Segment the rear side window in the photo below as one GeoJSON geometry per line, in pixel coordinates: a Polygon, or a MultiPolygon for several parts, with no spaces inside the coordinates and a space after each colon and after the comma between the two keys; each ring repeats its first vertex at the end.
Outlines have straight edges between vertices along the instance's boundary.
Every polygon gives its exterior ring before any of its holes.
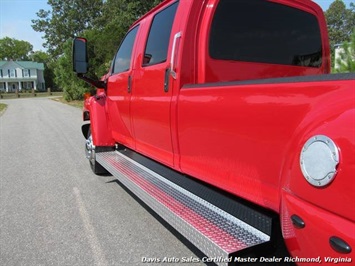
{"type": "Polygon", "coordinates": [[[211,28],[209,44],[209,53],[212,58],[222,60],[229,60],[266,63],[301,66],[308,67],[320,67],[322,63],[322,46],[320,30],[317,19],[314,15],[298,9],[264,0],[242,0],[238,1],[230,0],[220,0],[213,19],[211,28]]]}
{"type": "Polygon", "coordinates": [[[179,2],[176,2],[159,13],[154,17],[149,34],[146,47],[143,65],[145,66],[165,62],[167,58],[168,48],[172,27],[175,16],[176,10],[179,2]]]}
{"type": "Polygon", "coordinates": [[[129,70],[130,68],[132,53],[134,42],[135,41],[138,29],[138,25],[130,31],[131,32],[128,32],[121,44],[119,48],[114,61],[113,72],[114,73],[119,73],[124,72],[129,70]]]}

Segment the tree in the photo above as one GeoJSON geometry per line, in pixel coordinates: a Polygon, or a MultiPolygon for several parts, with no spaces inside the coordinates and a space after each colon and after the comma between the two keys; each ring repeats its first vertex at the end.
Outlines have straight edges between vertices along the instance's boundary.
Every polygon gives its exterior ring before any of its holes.
{"type": "Polygon", "coordinates": [[[330,5],[329,9],[325,13],[326,18],[328,27],[329,38],[332,45],[341,43],[345,41],[349,41],[351,34],[355,26],[355,7],[353,3],[351,3],[351,6],[348,10],[342,0],[336,0],[330,5]]]}
{"type": "Polygon", "coordinates": [[[351,41],[349,42],[344,42],[341,48],[341,50],[339,54],[339,58],[337,59],[337,63],[338,67],[335,71],[340,73],[345,72],[355,72],[355,29],[353,33],[351,36],[351,41]]]}
{"type": "Polygon", "coordinates": [[[46,40],[44,47],[48,48],[48,52],[53,56],[56,57],[62,54],[65,42],[75,36],[79,35],[87,29],[91,29],[93,20],[101,15],[101,9],[103,4],[103,0],[48,0],[48,4],[52,7],[52,10],[46,11],[42,9],[37,12],[38,19],[32,21],[32,27],[36,32],[45,32],[44,39],[46,40]]]}
{"type": "Polygon", "coordinates": [[[87,30],[84,35],[88,38],[89,41],[91,54],[90,55],[91,65],[93,65],[97,68],[95,72],[97,76],[101,76],[107,72],[111,61],[117,50],[120,43],[124,37],[131,24],[163,0],[148,0],[144,1],[132,0],[106,0],[102,9],[102,15],[94,20],[93,24],[94,28],[91,30],[87,30]]]}
{"type": "Polygon", "coordinates": [[[332,58],[332,62],[334,62],[334,57],[335,45],[343,43],[345,41],[350,41],[350,37],[355,27],[355,6],[352,2],[349,9],[346,8],[346,6],[342,0],[335,0],[330,6],[328,10],[324,13],[327,21],[329,38],[332,58]]]}
{"type": "Polygon", "coordinates": [[[101,9],[103,4],[103,0],[48,0],[48,4],[51,6],[51,10],[46,11],[42,9],[37,12],[38,19],[32,21],[32,26],[35,31],[44,32],[44,37],[45,41],[44,45],[48,50],[50,57],[47,63],[49,75],[54,82],[46,84],[52,87],[58,87],[64,91],[64,97],[68,100],[81,99],[83,91],[87,90],[86,85],[79,81],[72,72],[71,61],[71,41],[74,36],[80,36],[86,29],[91,29],[93,20],[101,15],[101,9]]]}
{"type": "Polygon", "coordinates": [[[31,55],[31,60],[39,63],[43,63],[45,67],[44,70],[44,77],[46,86],[52,88],[53,90],[54,86],[54,73],[52,65],[52,60],[51,56],[47,53],[42,51],[36,51],[32,54],[31,55]]]}
{"type": "Polygon", "coordinates": [[[15,39],[7,37],[0,39],[0,60],[29,60],[31,53],[33,53],[33,46],[29,43],[28,42],[15,39]]]}

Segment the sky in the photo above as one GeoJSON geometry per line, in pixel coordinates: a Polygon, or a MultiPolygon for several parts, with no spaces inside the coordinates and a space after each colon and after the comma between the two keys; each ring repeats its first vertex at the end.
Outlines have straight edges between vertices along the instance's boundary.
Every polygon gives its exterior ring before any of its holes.
{"type": "MultiPolygon", "coordinates": [[[[42,45],[44,41],[42,37],[43,37],[43,33],[39,33],[34,31],[31,26],[32,24],[31,20],[38,18],[36,14],[40,9],[49,10],[51,9],[47,4],[47,0],[0,0],[0,39],[7,37],[14,38],[18,40],[23,40],[28,42],[33,45],[33,50],[38,51],[40,50],[45,51],[42,45]]],[[[313,0],[318,4],[319,4],[324,11],[328,9],[329,5],[335,0],[313,0]]],[[[353,0],[343,0],[345,4],[349,7],[350,3],[355,1],[353,0]]]]}

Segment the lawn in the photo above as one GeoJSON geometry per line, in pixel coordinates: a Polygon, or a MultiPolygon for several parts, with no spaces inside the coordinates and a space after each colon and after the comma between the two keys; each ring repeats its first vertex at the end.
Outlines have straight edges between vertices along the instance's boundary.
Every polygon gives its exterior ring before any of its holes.
{"type": "Polygon", "coordinates": [[[4,112],[7,106],[6,104],[0,103],[0,115],[4,112]]]}
{"type": "Polygon", "coordinates": [[[55,101],[56,101],[66,104],[79,108],[83,108],[83,100],[79,101],[78,100],[72,101],[67,101],[62,97],[57,97],[52,99],[55,101]]]}
{"type": "MultiPolygon", "coordinates": [[[[14,93],[1,93],[1,99],[11,99],[22,98],[41,97],[47,97],[50,95],[46,92],[41,92],[39,93],[35,93],[35,96],[31,93],[19,93],[18,96],[14,93]]],[[[51,96],[57,96],[52,98],[52,100],[56,101],[73,106],[79,108],[83,108],[83,101],[67,101],[62,97],[63,93],[64,92],[52,92],[51,96]]],[[[2,114],[5,110],[7,106],[6,104],[0,103],[0,114],[2,114]]]]}

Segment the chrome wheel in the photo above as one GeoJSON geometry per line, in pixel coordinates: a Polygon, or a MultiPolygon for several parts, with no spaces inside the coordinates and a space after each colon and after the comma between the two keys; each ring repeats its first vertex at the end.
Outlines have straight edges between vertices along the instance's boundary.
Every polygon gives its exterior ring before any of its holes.
{"type": "Polygon", "coordinates": [[[85,151],[86,157],[90,162],[92,165],[95,161],[95,147],[93,143],[91,132],[89,130],[89,135],[87,139],[86,140],[85,147],[85,151]]]}
{"type": "Polygon", "coordinates": [[[86,157],[89,161],[90,165],[91,168],[94,173],[99,175],[108,173],[106,169],[101,166],[96,160],[96,155],[95,148],[96,148],[93,142],[93,140],[90,128],[89,128],[86,141],[85,144],[85,153],[86,157]]]}

